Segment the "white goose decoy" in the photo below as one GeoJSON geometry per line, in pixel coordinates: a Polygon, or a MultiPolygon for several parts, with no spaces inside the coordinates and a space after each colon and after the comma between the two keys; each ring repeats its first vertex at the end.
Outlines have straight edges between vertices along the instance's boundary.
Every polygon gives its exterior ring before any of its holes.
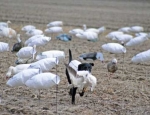
{"type": "Polygon", "coordinates": [[[99,34],[105,31],[107,29],[103,26],[97,29],[95,28],[87,28],[86,24],[83,24],[83,27],[84,31],[88,31],[97,33],[98,34],[99,34]]]}
{"type": "Polygon", "coordinates": [[[4,28],[0,28],[0,37],[2,37],[15,38],[16,36],[16,31],[14,29],[10,28],[2,27],[4,28]]]}
{"type": "Polygon", "coordinates": [[[125,43],[131,40],[132,38],[133,40],[133,36],[128,34],[122,34],[118,35],[115,35],[113,39],[111,40],[116,40],[120,42],[121,44],[121,42],[125,43]]]}
{"type": "Polygon", "coordinates": [[[14,44],[12,49],[11,52],[17,52],[23,47],[23,43],[20,38],[20,34],[17,34],[17,40],[18,42],[14,44]]]}
{"type": "Polygon", "coordinates": [[[60,81],[60,77],[52,73],[48,73],[50,72],[46,73],[41,73],[32,77],[33,78],[28,79],[25,84],[30,88],[39,89],[47,89],[55,85],[58,85],[60,81]],[[57,82],[56,80],[57,78],[57,82]]]}
{"type": "Polygon", "coordinates": [[[142,44],[143,42],[149,39],[148,36],[149,35],[142,35],[137,37],[136,37],[132,39],[125,44],[127,46],[134,46],[142,44]]]}
{"type": "Polygon", "coordinates": [[[20,51],[16,53],[18,54],[16,54],[18,58],[28,58],[33,57],[33,59],[36,52],[36,45],[32,46],[34,47],[24,47],[19,50],[20,51]]]}
{"type": "Polygon", "coordinates": [[[135,34],[136,37],[141,36],[145,36],[150,34],[143,32],[138,32],[140,33],[135,33],[135,34]]]}
{"type": "Polygon", "coordinates": [[[45,29],[45,33],[50,33],[50,34],[54,33],[58,33],[63,32],[63,28],[61,27],[52,27],[45,29]]]}
{"type": "Polygon", "coordinates": [[[54,22],[49,22],[51,23],[47,24],[47,28],[48,27],[61,26],[63,26],[63,22],[61,21],[52,21],[54,22]]]}
{"type": "Polygon", "coordinates": [[[79,28],[75,28],[77,29],[73,29],[68,32],[73,35],[79,34],[84,32],[84,30],[79,28]]]}
{"type": "Polygon", "coordinates": [[[111,32],[105,36],[106,38],[111,39],[115,39],[115,36],[118,35],[125,34],[123,32],[119,31],[114,31],[112,32],[111,32]]]}
{"type": "Polygon", "coordinates": [[[18,64],[23,64],[31,62],[33,62],[34,58],[35,53],[36,55],[36,45],[32,46],[34,47],[24,47],[19,50],[16,55],[17,55],[18,58],[15,63],[18,64]]]}
{"type": "Polygon", "coordinates": [[[32,30],[32,29],[36,29],[36,27],[32,25],[27,25],[23,27],[22,28],[21,30],[26,32],[32,30]]]}
{"type": "Polygon", "coordinates": [[[102,48],[107,51],[113,53],[126,53],[126,48],[123,46],[117,43],[108,43],[103,45],[102,44],[102,48]]]}
{"type": "Polygon", "coordinates": [[[27,46],[30,42],[35,41],[33,40],[41,39],[41,37],[45,36],[43,35],[35,35],[31,37],[27,40],[26,40],[24,44],[27,46]]]}
{"type": "Polygon", "coordinates": [[[65,59],[65,55],[64,51],[56,50],[52,50],[48,51],[42,52],[36,56],[36,60],[39,60],[47,58],[56,58],[57,56],[58,60],[62,60],[65,59]]]}
{"type": "Polygon", "coordinates": [[[76,37],[83,39],[88,39],[86,40],[91,41],[96,42],[98,39],[98,34],[94,32],[89,31],[85,31],[85,32],[77,34],[76,33],[76,37]]]}
{"type": "Polygon", "coordinates": [[[51,39],[51,37],[44,36],[42,37],[38,38],[40,39],[34,39],[31,41],[30,42],[29,44],[28,42],[28,46],[35,46],[33,45],[39,46],[43,46],[47,44],[51,39]]]}
{"type": "Polygon", "coordinates": [[[6,21],[8,22],[0,22],[0,28],[3,27],[4,27],[8,28],[10,23],[12,22],[10,21],[6,21]]]}
{"type": "Polygon", "coordinates": [[[59,61],[57,58],[44,58],[46,59],[42,59],[38,61],[31,64],[28,69],[32,68],[33,70],[33,68],[36,69],[40,69],[41,72],[48,72],[54,67],[57,65],[58,65],[59,61]]]}
{"type": "Polygon", "coordinates": [[[8,43],[0,42],[0,52],[9,51],[9,44],[8,43]]]}
{"type": "Polygon", "coordinates": [[[131,61],[134,63],[140,63],[150,61],[150,50],[149,50],[142,52],[138,54],[133,57],[132,57],[131,61]]]}
{"type": "Polygon", "coordinates": [[[38,29],[32,29],[28,31],[27,30],[26,35],[28,35],[30,37],[36,35],[42,35],[43,33],[43,31],[38,29]]]}
{"type": "Polygon", "coordinates": [[[14,67],[15,66],[10,66],[6,74],[6,78],[10,78],[11,76],[16,74],[28,68],[31,64],[22,64],[18,65],[14,67]]]}
{"type": "Polygon", "coordinates": [[[131,28],[130,26],[130,31],[136,33],[144,31],[144,28],[140,26],[132,26],[131,28]]]}
{"type": "Polygon", "coordinates": [[[32,77],[40,73],[39,69],[27,69],[25,70],[24,70],[18,73],[9,79],[6,84],[11,87],[24,86],[26,81],[32,77]]]}
{"type": "Polygon", "coordinates": [[[123,27],[117,30],[123,32],[125,33],[129,33],[131,29],[130,27],[123,27]]]}

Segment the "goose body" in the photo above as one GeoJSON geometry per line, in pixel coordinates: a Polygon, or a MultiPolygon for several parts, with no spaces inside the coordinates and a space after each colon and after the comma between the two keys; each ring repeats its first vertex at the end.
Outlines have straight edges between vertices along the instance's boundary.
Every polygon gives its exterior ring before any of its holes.
{"type": "Polygon", "coordinates": [[[27,44],[27,46],[35,46],[33,45],[39,46],[43,46],[47,44],[51,39],[51,37],[43,36],[38,39],[34,39],[27,44]]]}
{"type": "Polygon", "coordinates": [[[131,40],[132,38],[133,40],[133,36],[128,34],[121,34],[119,35],[115,35],[115,38],[114,36],[113,40],[117,40],[117,41],[125,43],[131,40]]]}
{"type": "Polygon", "coordinates": [[[123,27],[117,30],[123,32],[125,33],[129,33],[131,29],[130,27],[123,27]]]}
{"type": "Polygon", "coordinates": [[[138,63],[150,61],[150,50],[149,50],[139,53],[133,57],[132,57],[131,61],[134,63],[138,63]]]}
{"type": "Polygon", "coordinates": [[[36,75],[32,77],[26,81],[25,85],[29,87],[30,88],[37,89],[41,90],[39,89],[48,89],[53,86],[58,85],[60,81],[60,77],[52,73],[48,72],[46,73],[41,73],[36,75]]]}
{"type": "Polygon", "coordinates": [[[108,43],[103,45],[102,44],[102,48],[107,51],[111,53],[126,53],[126,48],[123,46],[117,43],[108,43]]]}
{"type": "Polygon", "coordinates": [[[25,85],[25,82],[32,77],[38,74],[39,74],[39,69],[28,69],[24,70],[18,73],[9,79],[6,84],[9,86],[14,87],[21,86],[25,85]]]}
{"type": "Polygon", "coordinates": [[[26,32],[32,30],[32,29],[36,29],[36,27],[32,25],[27,25],[23,27],[22,28],[21,30],[26,32]]]}
{"type": "Polygon", "coordinates": [[[47,24],[47,28],[48,27],[61,26],[63,26],[63,22],[61,21],[52,21],[54,22],[49,22],[51,23],[47,24]]]}
{"type": "Polygon", "coordinates": [[[148,36],[146,35],[141,35],[143,36],[139,36],[132,39],[125,44],[127,46],[134,46],[142,44],[144,41],[148,40],[148,36]]]}
{"type": "Polygon", "coordinates": [[[118,35],[125,34],[123,32],[119,31],[114,31],[112,32],[111,32],[105,36],[106,38],[111,39],[115,39],[115,36],[118,35]]]}
{"type": "Polygon", "coordinates": [[[43,31],[38,29],[32,29],[28,31],[27,30],[26,35],[28,35],[30,37],[36,35],[42,35],[43,33],[43,31]]]}
{"type": "Polygon", "coordinates": [[[11,76],[16,74],[26,69],[31,65],[29,64],[21,64],[19,65],[18,65],[14,67],[15,66],[10,66],[6,74],[6,78],[12,77],[11,76]]]}
{"type": "Polygon", "coordinates": [[[48,51],[42,52],[36,56],[36,60],[39,60],[47,58],[56,58],[56,57],[60,60],[65,59],[65,55],[64,51],[56,50],[52,50],[48,51]]]}
{"type": "Polygon", "coordinates": [[[33,68],[36,69],[40,69],[41,72],[49,72],[51,69],[57,65],[58,65],[59,60],[56,58],[44,58],[46,59],[42,59],[36,62],[32,63],[28,69],[32,68],[33,70],[33,68]]]}
{"type": "Polygon", "coordinates": [[[49,34],[54,33],[58,33],[63,32],[63,28],[61,27],[51,27],[47,29],[45,29],[45,33],[51,33],[49,34]]]}
{"type": "Polygon", "coordinates": [[[69,31],[70,34],[75,35],[81,33],[85,32],[84,31],[83,29],[76,28],[78,29],[73,29],[69,31]]]}
{"type": "Polygon", "coordinates": [[[10,28],[2,27],[4,28],[0,28],[0,37],[2,37],[15,38],[16,36],[16,31],[14,29],[10,28]]]}
{"type": "Polygon", "coordinates": [[[83,39],[87,39],[89,41],[93,41],[94,42],[98,40],[98,34],[94,32],[88,31],[82,33],[76,34],[76,37],[83,39]]]}
{"type": "Polygon", "coordinates": [[[140,26],[132,26],[130,29],[130,31],[135,33],[144,31],[144,28],[140,26]]]}
{"type": "Polygon", "coordinates": [[[27,58],[34,57],[34,56],[36,52],[36,46],[32,46],[34,47],[24,47],[19,50],[16,54],[18,58],[24,58],[22,59],[27,58]]]}
{"type": "Polygon", "coordinates": [[[25,44],[26,46],[33,41],[38,39],[42,39],[40,38],[44,36],[45,35],[35,35],[31,37],[25,41],[25,44]]]}
{"type": "Polygon", "coordinates": [[[9,44],[4,42],[0,42],[0,52],[9,51],[9,44]]]}

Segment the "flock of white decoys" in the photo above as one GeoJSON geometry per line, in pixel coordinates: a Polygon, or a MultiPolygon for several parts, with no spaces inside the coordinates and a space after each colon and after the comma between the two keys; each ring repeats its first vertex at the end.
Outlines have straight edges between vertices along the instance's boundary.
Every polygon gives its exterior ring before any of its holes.
{"type": "MultiPolygon", "coordinates": [[[[11,87],[13,87],[25,85],[31,88],[34,88],[39,90],[42,89],[47,89],[53,86],[58,85],[60,81],[60,77],[57,75],[49,72],[50,70],[58,65],[60,61],[65,59],[65,53],[64,51],[54,50],[45,51],[40,53],[36,55],[36,47],[41,46],[43,46],[49,43],[51,39],[51,37],[45,36],[44,33],[47,34],[58,33],[63,33],[63,23],[62,21],[58,21],[50,22],[47,26],[48,28],[43,32],[42,30],[36,29],[36,27],[32,25],[28,25],[23,27],[21,30],[25,32],[25,34],[30,38],[24,42],[23,44],[20,38],[20,34],[18,33],[13,29],[9,27],[9,23],[12,23],[9,21],[7,22],[0,22],[0,37],[15,38],[17,38],[18,42],[19,43],[14,44],[14,45],[11,51],[16,53],[17,58],[16,64],[20,64],[15,66],[17,67],[10,66],[7,73],[6,74],[7,78],[9,78],[6,84],[11,87]]],[[[140,26],[133,26],[131,27],[124,27],[110,33],[106,35],[106,39],[109,39],[117,41],[119,43],[108,43],[104,44],[101,46],[103,50],[113,53],[120,53],[124,54],[127,52],[125,47],[134,46],[142,43],[150,38],[150,34],[146,33],[144,33],[144,28],[140,26]]],[[[78,38],[87,40],[90,42],[97,42],[100,34],[101,34],[107,29],[103,26],[97,29],[95,28],[87,28],[85,24],[84,23],[83,28],[83,29],[79,28],[73,29],[68,32],[68,34],[72,36],[76,36],[78,38]]],[[[146,61],[150,61],[150,50],[148,50],[135,55],[131,60],[132,62],[137,63],[143,62],[146,61]]],[[[99,52],[94,52],[96,53],[83,54],[78,57],[81,59],[85,59],[85,60],[89,58],[94,60],[98,59],[102,61],[104,60],[102,54],[103,56],[103,54],[99,52]]],[[[113,59],[107,66],[108,72],[112,72],[113,73],[118,69],[117,66],[117,59],[113,59]]],[[[0,42],[0,52],[9,51],[10,51],[10,48],[8,43],[0,42]]],[[[76,72],[76,75],[79,74],[82,76],[81,73],[76,72]]],[[[70,65],[66,65],[67,68],[70,65]]],[[[82,72],[84,73],[83,78],[86,73],[82,72]]]]}

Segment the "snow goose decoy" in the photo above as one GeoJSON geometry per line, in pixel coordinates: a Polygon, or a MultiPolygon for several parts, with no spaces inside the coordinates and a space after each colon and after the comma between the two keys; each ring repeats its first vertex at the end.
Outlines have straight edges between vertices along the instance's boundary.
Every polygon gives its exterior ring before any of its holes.
{"type": "Polygon", "coordinates": [[[115,39],[116,34],[117,35],[124,34],[123,32],[119,31],[114,31],[112,32],[111,32],[105,36],[106,38],[111,39],[115,39]]]}
{"type": "Polygon", "coordinates": [[[20,34],[17,34],[17,41],[19,42],[14,44],[12,49],[11,52],[17,52],[23,47],[23,43],[20,38],[20,34]]]}
{"type": "Polygon", "coordinates": [[[40,53],[36,56],[36,60],[39,60],[47,58],[56,58],[57,57],[59,61],[65,59],[65,55],[64,51],[56,50],[52,50],[48,51],[45,51],[40,53]]]}
{"type": "Polygon", "coordinates": [[[95,52],[91,53],[85,53],[80,55],[79,58],[79,59],[84,60],[88,60],[89,59],[93,60],[97,60],[97,59],[101,61],[102,63],[104,61],[103,54],[100,52],[95,52]]]}
{"type": "Polygon", "coordinates": [[[132,26],[131,28],[130,26],[130,31],[136,33],[145,31],[144,30],[144,28],[140,26],[132,26]]]}
{"type": "Polygon", "coordinates": [[[44,58],[46,59],[42,59],[38,61],[31,64],[28,69],[32,68],[33,70],[33,68],[36,69],[40,69],[41,72],[48,72],[54,67],[57,65],[58,65],[59,61],[57,58],[44,58]]]}
{"type": "Polygon", "coordinates": [[[34,76],[27,80],[25,84],[27,86],[30,88],[34,89],[38,89],[39,91],[39,97],[38,95],[40,101],[40,90],[43,89],[48,89],[52,87],[53,86],[54,86],[58,85],[60,81],[60,77],[52,73],[48,73],[50,72],[46,73],[41,73],[34,76]]]}
{"type": "Polygon", "coordinates": [[[16,54],[18,58],[16,62],[16,64],[22,64],[20,63],[24,64],[29,62],[29,59],[31,63],[32,62],[34,61],[34,57],[36,53],[36,45],[32,46],[34,47],[24,47],[19,50],[16,54]]]}
{"type": "Polygon", "coordinates": [[[9,86],[14,87],[20,86],[24,86],[26,81],[35,75],[39,74],[40,70],[39,72],[39,69],[27,69],[25,70],[24,70],[18,73],[8,80],[6,84],[9,86]]]}
{"type": "Polygon", "coordinates": [[[45,33],[50,33],[50,34],[63,32],[63,28],[61,27],[52,27],[45,29],[45,33]]]}
{"type": "Polygon", "coordinates": [[[27,30],[26,35],[30,37],[36,35],[42,35],[43,33],[43,31],[38,29],[32,29],[28,31],[27,30]]]}
{"type": "Polygon", "coordinates": [[[115,57],[114,59],[110,61],[107,65],[107,69],[109,73],[110,71],[110,77],[111,75],[111,74],[115,73],[118,69],[117,63],[117,59],[115,57]]]}
{"type": "Polygon", "coordinates": [[[43,46],[47,44],[51,39],[51,37],[43,36],[37,39],[34,39],[28,43],[28,46],[35,46],[33,45],[39,46],[43,46]]]}
{"type": "Polygon", "coordinates": [[[0,52],[9,51],[9,44],[4,42],[0,42],[0,52]]]}
{"type": "Polygon", "coordinates": [[[36,27],[32,25],[27,25],[23,27],[22,28],[21,30],[26,32],[32,30],[32,29],[36,29],[36,27]]]}
{"type": "Polygon", "coordinates": [[[124,45],[128,46],[133,46],[140,45],[145,41],[149,39],[149,36],[145,34],[146,35],[142,35],[134,38],[129,41],[124,45]]]}
{"type": "Polygon", "coordinates": [[[10,66],[6,74],[6,79],[11,77],[11,76],[16,74],[28,68],[31,64],[22,64],[18,65],[14,67],[15,66],[10,66]]]}
{"type": "Polygon", "coordinates": [[[77,34],[76,33],[76,37],[83,39],[88,39],[86,40],[91,41],[96,42],[98,39],[98,34],[94,32],[89,31],[85,31],[85,32],[77,34]]]}
{"type": "Polygon", "coordinates": [[[117,30],[123,32],[125,33],[129,33],[131,29],[130,27],[123,27],[117,30]]]}
{"type": "Polygon", "coordinates": [[[63,26],[63,22],[61,21],[52,21],[54,22],[49,22],[51,23],[47,24],[47,28],[48,27],[61,26],[63,26]]]}

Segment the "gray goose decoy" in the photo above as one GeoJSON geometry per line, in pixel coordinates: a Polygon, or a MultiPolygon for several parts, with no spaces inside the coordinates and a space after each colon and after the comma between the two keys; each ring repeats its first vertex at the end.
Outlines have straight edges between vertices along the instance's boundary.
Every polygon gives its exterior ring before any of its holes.
{"type": "Polygon", "coordinates": [[[21,40],[20,39],[20,34],[17,34],[17,41],[19,42],[14,44],[12,49],[11,52],[18,52],[23,46],[23,44],[21,40]]]}
{"type": "Polygon", "coordinates": [[[104,61],[103,54],[100,52],[95,52],[91,53],[85,53],[80,55],[79,58],[79,59],[84,60],[88,60],[89,59],[93,60],[93,61],[98,59],[99,60],[102,62],[104,61]]]}
{"type": "Polygon", "coordinates": [[[117,63],[117,59],[114,58],[114,59],[110,61],[107,65],[108,72],[110,72],[110,76],[118,70],[117,63]]]}

